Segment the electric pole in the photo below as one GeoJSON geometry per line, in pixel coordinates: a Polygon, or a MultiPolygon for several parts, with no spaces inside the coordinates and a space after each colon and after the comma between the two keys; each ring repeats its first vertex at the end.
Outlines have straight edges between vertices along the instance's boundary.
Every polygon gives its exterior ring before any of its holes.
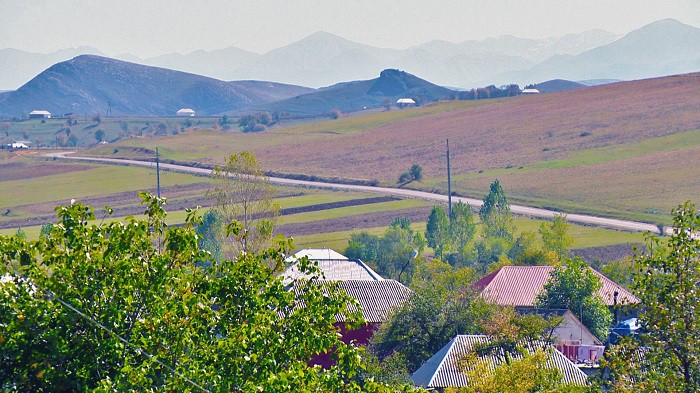
{"type": "Polygon", "coordinates": [[[452,202],[451,183],[451,179],[450,158],[449,143],[449,139],[447,139],[447,149],[446,153],[447,163],[447,169],[448,191],[448,204],[449,220],[451,226],[452,220],[452,202]]]}
{"type": "Polygon", "coordinates": [[[157,146],[156,149],[156,159],[157,179],[157,196],[160,200],[161,197],[160,182],[160,177],[159,158],[159,154],[157,146]]]}

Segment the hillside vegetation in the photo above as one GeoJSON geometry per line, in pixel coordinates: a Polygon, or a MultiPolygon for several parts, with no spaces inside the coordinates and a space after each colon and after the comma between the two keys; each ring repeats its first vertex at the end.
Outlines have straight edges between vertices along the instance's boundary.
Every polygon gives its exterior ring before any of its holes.
{"type": "Polygon", "coordinates": [[[423,167],[425,180],[409,187],[445,191],[445,140],[450,138],[453,174],[456,180],[455,191],[461,195],[478,196],[493,177],[501,178],[513,200],[565,210],[640,219],[653,222],[663,220],[678,202],[700,195],[700,189],[694,169],[700,166],[700,139],[695,131],[700,123],[700,73],[605,85],[556,93],[478,102],[448,102],[424,108],[387,112],[359,117],[272,130],[256,135],[217,132],[193,133],[154,140],[129,139],[108,148],[91,150],[91,154],[109,156],[140,155],[131,148],[158,144],[166,157],[176,160],[216,163],[235,146],[239,150],[252,150],[269,171],[355,179],[375,179],[384,184],[395,185],[399,175],[416,162],[423,167]]]}

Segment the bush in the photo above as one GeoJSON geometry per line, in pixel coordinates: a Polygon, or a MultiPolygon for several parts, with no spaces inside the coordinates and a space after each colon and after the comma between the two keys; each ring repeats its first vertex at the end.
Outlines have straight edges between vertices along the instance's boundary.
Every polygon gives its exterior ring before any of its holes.
{"type": "Polygon", "coordinates": [[[330,118],[335,120],[340,118],[342,115],[342,113],[338,108],[331,110],[329,114],[330,118]]]}

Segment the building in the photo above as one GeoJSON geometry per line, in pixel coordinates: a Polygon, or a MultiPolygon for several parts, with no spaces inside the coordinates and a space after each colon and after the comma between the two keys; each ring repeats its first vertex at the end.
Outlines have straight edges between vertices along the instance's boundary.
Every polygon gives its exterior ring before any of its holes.
{"type": "MultiPolygon", "coordinates": [[[[484,335],[458,335],[443,347],[413,374],[411,379],[415,385],[427,389],[441,391],[447,388],[456,388],[470,386],[470,382],[467,374],[464,369],[462,358],[478,345],[488,344],[491,339],[484,335]]],[[[558,369],[563,377],[563,382],[580,385],[586,385],[588,376],[561,353],[550,346],[543,344],[541,346],[525,345],[525,349],[530,353],[534,353],[539,348],[545,348],[548,356],[547,366],[558,369]]],[[[480,358],[489,363],[491,370],[504,362],[501,358],[489,355],[485,355],[480,358]]],[[[515,354],[514,359],[522,356],[515,354]]]]}
{"type": "MultiPolygon", "coordinates": [[[[353,342],[357,345],[363,346],[368,344],[372,336],[387,319],[393,310],[401,307],[411,297],[411,290],[399,282],[391,279],[384,279],[380,280],[354,280],[334,281],[338,286],[345,291],[347,295],[357,301],[359,309],[354,305],[348,306],[350,312],[359,311],[366,322],[358,328],[350,330],[346,325],[346,315],[336,315],[336,325],[341,335],[341,340],[346,343],[353,342]]],[[[332,282],[328,280],[321,280],[313,282],[296,281],[291,289],[299,296],[303,292],[307,285],[321,285],[324,291],[332,282]]],[[[331,354],[319,354],[311,360],[310,365],[320,365],[325,368],[331,367],[335,362],[331,354]]]]}
{"type": "Polygon", "coordinates": [[[411,107],[416,105],[415,101],[413,99],[407,98],[399,98],[401,99],[397,100],[396,105],[400,108],[411,107]]]}
{"type": "MultiPolygon", "coordinates": [[[[508,306],[534,308],[537,295],[541,293],[555,267],[551,266],[504,266],[474,283],[470,288],[485,298],[499,305],[508,306]]],[[[639,303],[639,299],[631,293],[592,268],[591,270],[601,279],[602,285],[598,293],[608,307],[613,308],[618,305],[634,305],[639,303]]]]}
{"type": "Polygon", "coordinates": [[[539,94],[540,92],[538,89],[534,88],[524,88],[521,93],[524,94],[539,94]]]}
{"type": "Polygon", "coordinates": [[[47,111],[43,110],[35,110],[29,113],[29,118],[32,119],[50,119],[51,117],[51,113],[47,111]]]}
{"type": "Polygon", "coordinates": [[[287,258],[285,261],[291,265],[281,274],[286,285],[289,284],[301,278],[310,278],[307,274],[300,272],[296,261],[302,257],[306,257],[310,260],[316,262],[318,267],[323,273],[326,280],[333,281],[360,280],[367,280],[380,281],[385,279],[366,264],[360,260],[351,260],[336,251],[329,249],[304,249],[287,258]]]}
{"type": "Polygon", "coordinates": [[[195,115],[195,111],[192,109],[188,108],[184,108],[177,111],[177,116],[180,117],[194,117],[195,115]]]}
{"type": "Polygon", "coordinates": [[[18,141],[8,144],[8,147],[11,149],[28,149],[29,147],[29,145],[21,141],[18,141]]]}

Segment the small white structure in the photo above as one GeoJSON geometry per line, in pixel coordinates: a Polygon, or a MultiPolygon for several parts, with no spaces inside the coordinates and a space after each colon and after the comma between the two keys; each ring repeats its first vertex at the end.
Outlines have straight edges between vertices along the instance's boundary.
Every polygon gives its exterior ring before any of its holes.
{"type": "Polygon", "coordinates": [[[322,249],[304,249],[289,257],[285,261],[290,265],[281,275],[285,284],[289,284],[299,279],[306,278],[311,278],[306,274],[301,272],[297,264],[297,260],[303,257],[307,257],[311,261],[315,262],[324,275],[326,280],[335,281],[361,280],[380,281],[385,279],[360,260],[352,260],[337,252],[327,248],[322,249]]]}
{"type": "Polygon", "coordinates": [[[541,92],[537,89],[533,88],[527,88],[522,90],[522,94],[538,94],[541,92]]]}
{"type": "Polygon", "coordinates": [[[414,100],[410,98],[400,98],[396,103],[398,107],[402,108],[411,106],[415,106],[415,104],[416,104],[414,100]]]}
{"type": "Polygon", "coordinates": [[[12,149],[28,149],[29,147],[28,145],[22,142],[14,142],[8,145],[12,149]]]}
{"type": "Polygon", "coordinates": [[[180,117],[194,117],[195,115],[195,111],[192,109],[188,108],[184,108],[177,111],[177,116],[180,117]]]}
{"type": "Polygon", "coordinates": [[[29,118],[32,119],[37,119],[42,118],[50,119],[51,117],[51,113],[45,110],[35,110],[31,112],[30,111],[29,118]]]}

